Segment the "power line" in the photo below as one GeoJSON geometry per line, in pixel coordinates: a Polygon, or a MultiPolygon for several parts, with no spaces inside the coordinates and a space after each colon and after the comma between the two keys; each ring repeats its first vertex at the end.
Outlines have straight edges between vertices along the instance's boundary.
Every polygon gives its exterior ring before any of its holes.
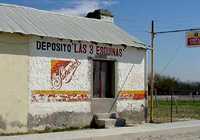
{"type": "Polygon", "coordinates": [[[176,53],[173,57],[172,56],[169,60],[160,72],[161,75],[168,67],[177,57],[181,49],[182,48],[178,46],[176,49],[176,53]]]}
{"type": "MultiPolygon", "coordinates": [[[[192,28],[188,29],[181,29],[173,30],[163,31],[153,32],[153,34],[157,35],[155,34],[160,34],[175,33],[180,32],[195,31],[199,31],[200,29],[200,28],[192,28]]],[[[165,65],[160,73],[163,73],[173,61],[174,61],[178,54],[181,48],[182,47],[177,47],[175,56],[170,59],[166,65],[165,65]]]]}
{"type": "Polygon", "coordinates": [[[153,32],[156,34],[163,34],[170,33],[183,32],[192,31],[196,31],[200,30],[200,28],[192,28],[190,29],[185,29],[171,30],[165,31],[153,32]]]}

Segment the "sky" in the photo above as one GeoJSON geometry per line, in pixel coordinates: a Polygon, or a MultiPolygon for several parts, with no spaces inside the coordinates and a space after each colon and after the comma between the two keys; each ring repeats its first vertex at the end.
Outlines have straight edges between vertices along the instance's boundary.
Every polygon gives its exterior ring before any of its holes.
{"type": "MultiPolygon", "coordinates": [[[[198,0],[0,0],[0,3],[4,3],[21,5],[35,8],[45,10],[53,11],[71,15],[83,16],[87,13],[96,9],[102,8],[110,10],[114,16],[114,22],[123,29],[130,34],[138,38],[144,42],[148,45],[150,44],[150,35],[148,32],[150,31],[151,21],[154,20],[155,22],[155,30],[158,31],[174,30],[179,29],[197,28],[200,27],[199,9],[200,1],[198,0]]],[[[156,73],[159,73],[165,75],[173,76],[183,81],[200,81],[200,48],[187,48],[186,43],[186,32],[179,32],[181,33],[161,34],[157,35],[155,41],[155,57],[156,61],[155,65],[156,69],[156,73]]]]}

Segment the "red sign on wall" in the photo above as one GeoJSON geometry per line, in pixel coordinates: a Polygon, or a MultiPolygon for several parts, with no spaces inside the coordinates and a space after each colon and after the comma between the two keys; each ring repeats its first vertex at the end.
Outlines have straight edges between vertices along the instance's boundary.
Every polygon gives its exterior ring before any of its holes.
{"type": "Polygon", "coordinates": [[[186,34],[187,40],[186,39],[187,42],[187,46],[191,48],[192,47],[200,47],[200,32],[198,31],[199,32],[195,31],[197,32],[187,32],[187,36],[186,34]]]}

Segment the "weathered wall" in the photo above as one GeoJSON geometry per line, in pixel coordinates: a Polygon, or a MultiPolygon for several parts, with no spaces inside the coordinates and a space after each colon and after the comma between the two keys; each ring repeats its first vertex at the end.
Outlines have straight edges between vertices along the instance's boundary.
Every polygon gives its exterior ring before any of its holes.
{"type": "Polygon", "coordinates": [[[117,46],[111,46],[107,44],[97,44],[86,42],[73,41],[48,38],[33,37],[30,43],[29,76],[29,112],[28,123],[29,129],[36,129],[40,127],[42,130],[46,127],[54,128],[59,127],[72,127],[76,126],[83,127],[89,125],[92,118],[91,110],[92,86],[92,58],[99,58],[115,60],[116,62],[116,97],[119,93],[119,98],[117,102],[117,111],[121,114],[128,112],[143,114],[144,100],[144,61],[145,51],[131,47],[117,46]],[[73,120],[80,120],[78,125],[70,124],[73,120]],[[110,50],[102,51],[106,48],[112,49],[114,48],[116,52],[113,54],[110,50]],[[81,121],[79,116],[83,116],[87,121],[81,121]]]}
{"type": "Polygon", "coordinates": [[[144,57],[145,51],[143,50],[130,47],[118,46],[111,46],[107,44],[96,44],[92,43],[48,38],[32,37],[30,38],[15,34],[6,34],[2,33],[0,36],[0,58],[1,70],[0,68],[1,80],[0,109],[0,132],[5,132],[9,133],[27,131],[27,125],[29,130],[51,128],[78,127],[84,127],[89,125],[92,119],[91,107],[92,89],[92,58],[99,58],[115,60],[116,62],[116,98],[119,93],[119,98],[116,105],[116,108],[120,115],[128,119],[131,115],[135,115],[134,121],[140,121],[142,117],[136,117],[143,115],[144,99],[144,57]],[[102,47],[106,48],[110,48],[117,52],[113,53],[102,51],[102,47]],[[66,44],[65,48],[61,47],[62,46],[56,48],[56,44],[52,47],[52,43],[66,44]],[[46,42],[46,46],[41,43],[46,42]],[[38,46],[37,41],[41,42],[38,46]]]}
{"type": "Polygon", "coordinates": [[[117,67],[117,73],[118,77],[117,86],[117,94],[119,94],[119,99],[118,99],[116,104],[117,108],[117,112],[119,112],[120,117],[125,118],[128,124],[139,123],[143,121],[144,121],[144,117],[145,95],[145,52],[144,50],[140,50],[131,47],[127,48],[128,53],[126,57],[122,60],[124,61],[119,61],[117,67]]]}
{"type": "Polygon", "coordinates": [[[0,85],[1,83],[0,90],[1,88],[0,95],[0,133],[6,133],[19,132],[26,131],[27,122],[28,106],[28,50],[28,38],[20,35],[12,34],[1,33],[0,36],[0,85]]]}
{"type": "Polygon", "coordinates": [[[44,129],[48,127],[50,128],[77,127],[82,127],[89,126],[92,119],[92,116],[90,106],[90,98],[91,82],[90,84],[91,67],[86,55],[80,55],[73,52],[68,53],[67,47],[63,48],[63,47],[56,51],[51,48],[48,50],[41,48],[43,44],[37,44],[39,40],[41,42],[56,43],[68,43],[71,45],[73,44],[68,42],[70,41],[47,38],[42,39],[35,36],[30,43],[30,47],[29,72],[30,70],[29,79],[29,97],[30,97],[28,125],[29,129],[44,129]]]}

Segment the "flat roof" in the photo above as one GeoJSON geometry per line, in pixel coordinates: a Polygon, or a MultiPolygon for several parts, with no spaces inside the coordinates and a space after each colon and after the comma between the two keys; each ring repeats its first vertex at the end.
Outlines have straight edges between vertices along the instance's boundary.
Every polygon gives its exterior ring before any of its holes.
{"type": "Polygon", "coordinates": [[[134,47],[139,48],[145,48],[145,43],[144,43],[135,37],[130,35],[113,23],[100,20],[76,16],[65,15],[54,12],[49,11],[45,11],[32,8],[14,5],[6,4],[0,4],[0,32],[15,33],[19,33],[27,35],[34,35],[47,37],[51,37],[65,39],[84,41],[91,41],[101,43],[106,43],[116,45],[125,45],[134,47]]]}

